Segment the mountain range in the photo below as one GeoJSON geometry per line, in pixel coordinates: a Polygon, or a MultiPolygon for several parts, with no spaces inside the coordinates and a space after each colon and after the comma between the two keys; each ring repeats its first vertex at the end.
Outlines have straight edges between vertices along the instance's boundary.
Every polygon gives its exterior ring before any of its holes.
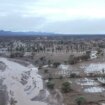
{"type": "Polygon", "coordinates": [[[8,31],[0,30],[0,36],[19,36],[24,35],[25,36],[32,35],[30,36],[37,35],[54,35],[54,33],[41,32],[31,32],[33,31],[25,32],[16,32],[8,31]]]}

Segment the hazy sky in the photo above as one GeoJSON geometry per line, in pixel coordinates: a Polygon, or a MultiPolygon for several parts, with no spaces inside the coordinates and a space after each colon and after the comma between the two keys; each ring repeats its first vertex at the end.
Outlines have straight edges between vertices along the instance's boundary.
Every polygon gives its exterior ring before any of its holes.
{"type": "Polygon", "coordinates": [[[90,33],[105,33],[105,0],[0,0],[0,29],[14,31],[37,31],[46,32],[65,33],[69,33],[74,34],[79,33],[77,34],[90,33]]]}

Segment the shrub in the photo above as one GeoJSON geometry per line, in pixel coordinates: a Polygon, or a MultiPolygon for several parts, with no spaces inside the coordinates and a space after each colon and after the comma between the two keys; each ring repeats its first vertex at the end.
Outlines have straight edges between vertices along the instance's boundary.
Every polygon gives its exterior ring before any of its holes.
{"type": "Polygon", "coordinates": [[[56,69],[60,64],[59,62],[54,62],[53,65],[56,69]]]}
{"type": "Polygon", "coordinates": [[[76,73],[72,73],[71,72],[70,77],[73,78],[77,77],[77,74],[76,73]]]}
{"type": "Polygon", "coordinates": [[[49,81],[48,83],[47,81],[47,88],[50,89],[54,89],[55,84],[53,82],[49,81]]]}
{"type": "Polygon", "coordinates": [[[47,68],[45,71],[44,69],[44,73],[48,73],[48,72],[47,68]]]}
{"type": "Polygon", "coordinates": [[[53,78],[52,77],[48,77],[48,79],[50,82],[53,78]]]}
{"type": "Polygon", "coordinates": [[[71,88],[71,83],[67,82],[64,82],[62,85],[62,89],[61,87],[62,91],[62,92],[66,93],[70,92],[71,88]]]}
{"type": "Polygon", "coordinates": [[[53,78],[51,74],[50,73],[48,79],[50,82],[53,78]]]}
{"type": "Polygon", "coordinates": [[[81,97],[76,98],[76,100],[75,100],[77,104],[78,105],[83,105],[85,102],[86,101],[84,97],[80,96],[81,97]]]}
{"type": "Polygon", "coordinates": [[[59,79],[63,79],[63,76],[60,76],[59,79]]]}

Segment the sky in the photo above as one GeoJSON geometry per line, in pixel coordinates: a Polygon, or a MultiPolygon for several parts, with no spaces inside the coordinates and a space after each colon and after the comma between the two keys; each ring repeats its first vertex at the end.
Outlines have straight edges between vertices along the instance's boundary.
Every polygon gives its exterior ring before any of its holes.
{"type": "Polygon", "coordinates": [[[105,0],[0,0],[0,30],[15,31],[26,31],[45,32],[49,32],[67,34],[104,34],[105,32],[105,0]]]}

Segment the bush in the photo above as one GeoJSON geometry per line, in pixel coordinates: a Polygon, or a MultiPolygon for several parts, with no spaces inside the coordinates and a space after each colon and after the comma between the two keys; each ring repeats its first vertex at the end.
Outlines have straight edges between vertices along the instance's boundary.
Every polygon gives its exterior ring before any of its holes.
{"type": "Polygon", "coordinates": [[[60,76],[59,79],[63,79],[63,76],[60,76]]]}
{"type": "Polygon", "coordinates": [[[60,64],[59,62],[54,62],[53,65],[56,69],[60,64]]]}
{"type": "Polygon", "coordinates": [[[51,74],[50,73],[48,79],[50,82],[53,78],[51,74]]]}
{"type": "Polygon", "coordinates": [[[85,102],[86,101],[84,97],[80,96],[82,97],[75,98],[77,99],[75,100],[77,104],[78,105],[83,105],[85,102]]]}
{"type": "Polygon", "coordinates": [[[90,56],[86,54],[86,55],[77,56],[77,57],[73,55],[70,56],[68,60],[68,63],[72,65],[78,63],[82,61],[86,61],[90,59],[90,56]]]}
{"type": "Polygon", "coordinates": [[[53,82],[49,81],[48,83],[47,81],[47,88],[50,89],[54,89],[55,84],[53,82]]]}
{"type": "Polygon", "coordinates": [[[73,78],[77,77],[77,74],[76,73],[72,73],[71,72],[70,77],[73,78]]]}
{"type": "Polygon", "coordinates": [[[48,72],[47,68],[45,71],[44,69],[44,73],[48,73],[48,72]]]}
{"type": "Polygon", "coordinates": [[[62,89],[61,87],[62,91],[62,92],[66,93],[70,92],[71,88],[71,83],[67,82],[64,82],[62,85],[62,89]]]}
{"type": "Polygon", "coordinates": [[[48,77],[48,79],[50,82],[53,78],[52,77],[48,77]]]}
{"type": "Polygon", "coordinates": [[[38,69],[42,69],[42,67],[43,66],[39,65],[38,69]]]}

